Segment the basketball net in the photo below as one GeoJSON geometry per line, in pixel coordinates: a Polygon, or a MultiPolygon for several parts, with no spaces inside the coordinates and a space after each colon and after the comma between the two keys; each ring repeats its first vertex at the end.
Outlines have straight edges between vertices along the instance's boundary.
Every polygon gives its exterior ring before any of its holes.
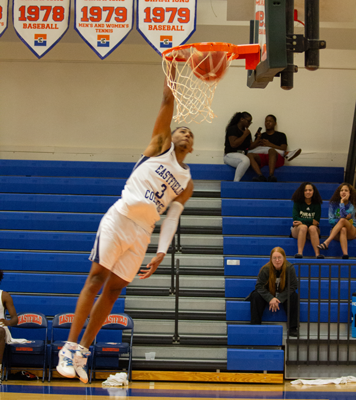
{"type": "Polygon", "coordinates": [[[167,84],[171,89],[176,101],[176,115],[172,118],[175,122],[179,123],[183,121],[187,123],[193,122],[200,123],[204,121],[211,123],[212,119],[216,117],[211,107],[217,85],[219,81],[225,74],[233,58],[232,54],[228,55],[228,53],[220,50],[221,56],[220,61],[214,64],[212,57],[212,52],[200,52],[194,47],[184,49],[178,50],[173,49],[169,55],[169,59],[164,53],[162,56],[162,67],[167,79],[167,84]],[[202,76],[199,65],[210,65],[210,71],[202,76]],[[193,58],[199,56],[200,63],[195,65],[193,58]],[[221,73],[221,68],[226,69],[221,73]]]}

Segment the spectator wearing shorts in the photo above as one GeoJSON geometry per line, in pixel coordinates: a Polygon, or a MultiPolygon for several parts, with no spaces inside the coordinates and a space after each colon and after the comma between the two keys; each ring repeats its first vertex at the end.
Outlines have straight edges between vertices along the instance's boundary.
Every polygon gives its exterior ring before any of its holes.
{"type": "Polygon", "coordinates": [[[278,182],[274,174],[275,169],[284,165],[284,154],[287,148],[287,138],[285,134],[274,129],[277,123],[276,117],[273,115],[268,115],[265,119],[265,125],[266,131],[261,134],[257,134],[254,143],[254,149],[249,151],[247,155],[250,160],[250,165],[257,175],[252,180],[256,182],[278,182]],[[269,170],[269,175],[267,179],[262,173],[261,168],[268,164],[269,170]]]}

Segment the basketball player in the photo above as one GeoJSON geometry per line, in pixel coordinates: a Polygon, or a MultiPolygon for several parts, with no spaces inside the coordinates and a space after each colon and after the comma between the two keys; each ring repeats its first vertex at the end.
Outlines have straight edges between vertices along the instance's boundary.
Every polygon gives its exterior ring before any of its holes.
{"type": "Polygon", "coordinates": [[[59,353],[58,373],[71,379],[77,375],[82,382],[88,383],[87,361],[90,354],[89,347],[105,321],[122,290],[132,281],[139,270],[145,255],[155,223],[159,220],[161,214],[170,206],[165,219],[161,227],[157,254],[139,273],[140,279],[146,279],[154,273],[166,254],[177,227],[179,218],[186,202],[194,192],[189,168],[183,162],[187,154],[193,151],[193,135],[189,128],[183,127],[178,128],[171,133],[170,126],[174,108],[174,97],[165,80],[161,106],[153,130],[151,141],[136,165],[122,192],[122,197],[108,211],[101,220],[90,259],[92,263],[91,270],[77,302],[74,319],[67,342],[59,353]],[[79,345],[77,339],[90,312],[90,320],[79,345]],[[102,293],[93,306],[95,297],[103,286],[102,293]]]}

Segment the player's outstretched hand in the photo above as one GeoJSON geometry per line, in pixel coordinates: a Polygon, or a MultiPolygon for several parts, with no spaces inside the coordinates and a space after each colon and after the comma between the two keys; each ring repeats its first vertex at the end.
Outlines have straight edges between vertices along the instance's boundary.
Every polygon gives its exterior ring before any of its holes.
{"type": "Polygon", "coordinates": [[[149,277],[155,272],[157,268],[160,264],[164,258],[165,254],[166,253],[159,253],[154,257],[153,257],[151,261],[147,265],[146,267],[141,267],[141,268],[138,274],[140,277],[140,279],[145,279],[149,277]]]}

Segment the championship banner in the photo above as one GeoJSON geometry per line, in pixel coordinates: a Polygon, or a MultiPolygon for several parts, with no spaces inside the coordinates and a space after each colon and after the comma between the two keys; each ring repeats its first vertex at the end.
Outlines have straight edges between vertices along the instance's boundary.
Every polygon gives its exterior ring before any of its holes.
{"type": "Polygon", "coordinates": [[[163,3],[156,0],[137,0],[137,29],[147,42],[161,55],[162,52],[170,48],[184,44],[196,30],[196,16],[197,0],[165,0],[163,3]]]}
{"type": "Polygon", "coordinates": [[[106,57],[119,46],[133,28],[133,19],[134,15],[133,8],[133,0],[75,0],[75,29],[83,39],[94,51],[102,60],[106,57]]]}
{"type": "Polygon", "coordinates": [[[7,28],[8,24],[8,0],[0,0],[0,38],[7,28]]]}
{"type": "Polygon", "coordinates": [[[43,57],[50,49],[56,45],[66,32],[69,26],[70,6],[70,0],[13,0],[13,20],[15,31],[20,38],[38,58],[43,57]]]}
{"type": "Polygon", "coordinates": [[[255,19],[259,21],[259,42],[261,50],[261,61],[265,60],[267,56],[266,47],[266,38],[265,17],[265,0],[256,0],[255,9],[255,19]]]}

